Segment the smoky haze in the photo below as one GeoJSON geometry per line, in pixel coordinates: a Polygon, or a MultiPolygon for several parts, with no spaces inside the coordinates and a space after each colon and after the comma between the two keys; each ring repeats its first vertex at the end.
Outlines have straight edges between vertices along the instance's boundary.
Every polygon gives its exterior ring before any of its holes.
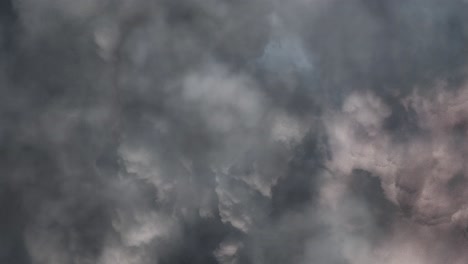
{"type": "Polygon", "coordinates": [[[367,264],[468,264],[468,143],[465,139],[468,134],[468,0],[295,0],[287,1],[265,0],[5,0],[0,2],[0,263],[11,264],[367,264]]]}

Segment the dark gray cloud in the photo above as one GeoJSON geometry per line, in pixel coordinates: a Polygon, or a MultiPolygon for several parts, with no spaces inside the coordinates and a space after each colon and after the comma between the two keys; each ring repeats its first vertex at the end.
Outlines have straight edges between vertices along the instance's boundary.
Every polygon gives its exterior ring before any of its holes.
{"type": "Polygon", "coordinates": [[[466,263],[468,256],[465,252],[468,221],[466,197],[466,123],[468,119],[466,73],[468,38],[467,1],[443,1],[293,0],[286,3],[264,0],[244,1],[184,0],[81,1],[63,0],[9,0],[0,4],[0,262],[24,264],[76,264],[219,263],[223,264],[304,263],[357,264],[376,263],[466,263]]]}

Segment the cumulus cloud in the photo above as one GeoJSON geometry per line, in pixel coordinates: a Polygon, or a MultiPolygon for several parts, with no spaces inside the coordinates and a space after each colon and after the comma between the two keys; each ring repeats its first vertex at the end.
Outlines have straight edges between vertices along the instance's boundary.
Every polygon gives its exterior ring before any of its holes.
{"type": "MultiPolygon", "coordinates": [[[[405,216],[422,226],[431,226],[424,231],[445,236],[447,232],[458,232],[461,238],[467,221],[463,216],[465,211],[464,192],[456,189],[462,188],[466,172],[464,162],[465,144],[459,141],[457,133],[467,133],[458,127],[465,122],[466,117],[463,96],[466,91],[466,85],[462,84],[456,91],[448,91],[439,85],[432,96],[423,98],[416,92],[404,99],[406,107],[415,110],[418,126],[424,131],[403,142],[396,141],[383,127],[383,121],[389,115],[388,107],[376,98],[368,95],[353,95],[349,97],[338,117],[330,118],[329,128],[330,142],[334,156],[328,166],[338,175],[332,184],[343,187],[348,184],[351,172],[356,169],[366,170],[379,177],[388,200],[393,202],[405,216]]],[[[411,241],[411,247],[420,247],[418,256],[406,256],[409,260],[393,260],[391,256],[389,261],[410,261],[415,258],[422,263],[440,263],[438,252],[433,256],[431,248],[437,247],[414,238],[420,235],[416,233],[403,239],[411,241]]],[[[341,198],[332,195],[341,192],[329,187],[323,194],[328,203],[339,204],[341,198]]],[[[397,228],[403,223],[395,223],[396,233],[401,231],[397,228]]],[[[398,254],[397,259],[403,258],[398,254]]]]}

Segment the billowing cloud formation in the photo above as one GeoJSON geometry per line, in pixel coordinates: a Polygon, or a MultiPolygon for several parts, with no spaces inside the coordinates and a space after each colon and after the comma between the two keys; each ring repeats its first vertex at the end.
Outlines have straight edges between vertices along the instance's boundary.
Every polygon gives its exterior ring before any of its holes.
{"type": "Polygon", "coordinates": [[[468,42],[468,2],[463,0],[443,1],[293,0],[286,3],[274,0],[233,1],[193,0],[72,1],[68,0],[7,0],[0,3],[0,263],[148,264],[201,263],[239,264],[314,263],[338,264],[397,263],[468,263],[466,249],[468,223],[466,145],[468,113],[468,82],[466,78],[468,42]]]}

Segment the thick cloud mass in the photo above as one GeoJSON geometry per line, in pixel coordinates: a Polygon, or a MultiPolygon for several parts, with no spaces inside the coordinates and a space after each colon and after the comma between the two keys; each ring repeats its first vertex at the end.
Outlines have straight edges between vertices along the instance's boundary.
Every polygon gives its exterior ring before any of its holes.
{"type": "Polygon", "coordinates": [[[0,263],[19,264],[313,264],[421,264],[468,263],[468,143],[464,141],[468,133],[468,1],[462,0],[290,0],[215,0],[5,0],[0,2],[0,263]]]}

